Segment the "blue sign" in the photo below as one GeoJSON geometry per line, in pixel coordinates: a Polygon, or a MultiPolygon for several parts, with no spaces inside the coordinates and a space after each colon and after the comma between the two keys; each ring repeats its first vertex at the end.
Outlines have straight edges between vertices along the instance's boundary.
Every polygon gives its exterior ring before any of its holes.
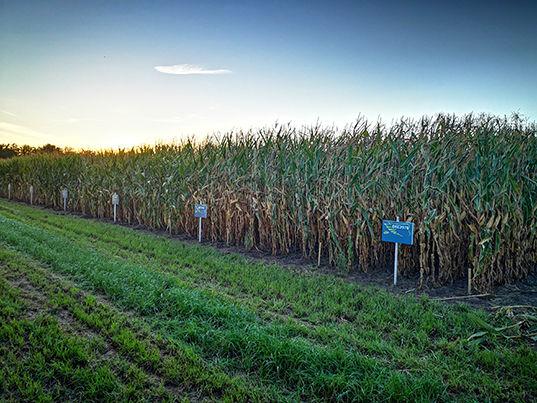
{"type": "Polygon", "coordinates": [[[409,245],[413,245],[414,223],[410,222],[397,221],[387,220],[382,220],[382,241],[387,242],[397,243],[409,245]]]}
{"type": "Polygon", "coordinates": [[[207,205],[205,204],[196,204],[194,210],[194,216],[197,218],[207,218],[207,205]]]}

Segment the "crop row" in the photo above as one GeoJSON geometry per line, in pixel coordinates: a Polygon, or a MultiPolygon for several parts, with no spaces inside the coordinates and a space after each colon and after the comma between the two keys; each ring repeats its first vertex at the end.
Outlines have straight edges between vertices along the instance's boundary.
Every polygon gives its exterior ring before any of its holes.
{"type": "Polygon", "coordinates": [[[256,131],[232,133],[200,143],[189,141],[174,145],[160,145],[113,152],[88,152],[23,156],[0,162],[0,195],[8,197],[8,185],[12,185],[12,198],[30,201],[29,187],[33,186],[35,203],[62,209],[61,189],[69,189],[68,209],[101,218],[112,216],[111,195],[116,191],[120,196],[119,218],[126,222],[177,233],[195,234],[198,227],[192,212],[194,203],[203,202],[209,205],[209,215],[204,226],[205,238],[278,254],[299,253],[313,261],[321,261],[339,269],[368,271],[382,269],[391,264],[393,246],[380,242],[381,220],[396,218],[416,223],[415,246],[400,248],[400,269],[403,274],[419,274],[420,283],[442,284],[468,276],[476,288],[485,289],[526,276],[537,264],[537,133],[535,125],[515,117],[507,119],[485,116],[439,116],[433,119],[404,120],[388,128],[361,121],[339,132],[323,127],[298,128],[282,126],[256,131]]]}

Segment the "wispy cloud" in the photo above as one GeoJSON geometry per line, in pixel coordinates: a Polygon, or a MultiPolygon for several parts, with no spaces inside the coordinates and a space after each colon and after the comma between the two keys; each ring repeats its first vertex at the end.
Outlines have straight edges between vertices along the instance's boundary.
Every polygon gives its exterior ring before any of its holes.
{"type": "Polygon", "coordinates": [[[205,75],[228,74],[233,72],[227,69],[207,69],[201,66],[194,65],[188,64],[177,64],[179,65],[159,66],[155,66],[154,68],[161,73],[179,75],[205,75]]]}
{"type": "Polygon", "coordinates": [[[0,121],[0,134],[8,138],[14,142],[28,143],[32,142],[36,140],[42,141],[46,141],[47,135],[43,133],[34,130],[25,126],[9,123],[4,121],[0,121]]]}
{"type": "Polygon", "coordinates": [[[16,117],[17,115],[17,114],[4,110],[0,110],[0,112],[9,116],[16,117]]]}

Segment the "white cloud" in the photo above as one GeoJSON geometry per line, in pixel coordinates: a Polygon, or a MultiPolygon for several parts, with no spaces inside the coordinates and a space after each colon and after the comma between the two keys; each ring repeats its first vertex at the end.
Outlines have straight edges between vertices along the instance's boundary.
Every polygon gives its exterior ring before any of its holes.
{"type": "Polygon", "coordinates": [[[207,69],[203,67],[195,65],[187,64],[178,64],[180,65],[160,66],[156,66],[154,67],[157,71],[168,74],[183,75],[207,75],[226,74],[233,73],[229,70],[225,69],[207,69]]]}

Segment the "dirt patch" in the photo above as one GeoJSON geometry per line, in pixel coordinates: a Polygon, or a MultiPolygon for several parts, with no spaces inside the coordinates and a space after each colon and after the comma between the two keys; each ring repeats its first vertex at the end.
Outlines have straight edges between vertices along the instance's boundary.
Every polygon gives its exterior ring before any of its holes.
{"type": "Polygon", "coordinates": [[[12,273],[4,273],[6,279],[11,286],[18,289],[26,307],[25,314],[26,318],[32,320],[41,314],[45,315],[49,315],[55,318],[60,326],[66,333],[75,335],[83,338],[90,339],[95,338],[99,336],[96,332],[80,323],[68,310],[52,306],[44,293],[39,289],[34,286],[25,276],[20,274],[16,276],[12,273]]]}
{"type": "MultiPolygon", "coordinates": [[[[85,325],[75,318],[71,312],[65,309],[61,309],[59,310],[54,310],[53,315],[60,325],[61,328],[67,333],[75,335],[79,337],[84,338],[89,340],[101,337],[100,334],[89,327],[85,325]]],[[[110,356],[113,356],[114,350],[109,344],[105,342],[105,349],[106,353],[111,352],[110,356]]]]}
{"type": "Polygon", "coordinates": [[[6,280],[10,285],[18,290],[25,306],[25,317],[32,320],[41,314],[48,313],[47,302],[48,302],[44,295],[39,292],[24,276],[16,276],[8,270],[2,270],[4,276],[6,280]]]}

